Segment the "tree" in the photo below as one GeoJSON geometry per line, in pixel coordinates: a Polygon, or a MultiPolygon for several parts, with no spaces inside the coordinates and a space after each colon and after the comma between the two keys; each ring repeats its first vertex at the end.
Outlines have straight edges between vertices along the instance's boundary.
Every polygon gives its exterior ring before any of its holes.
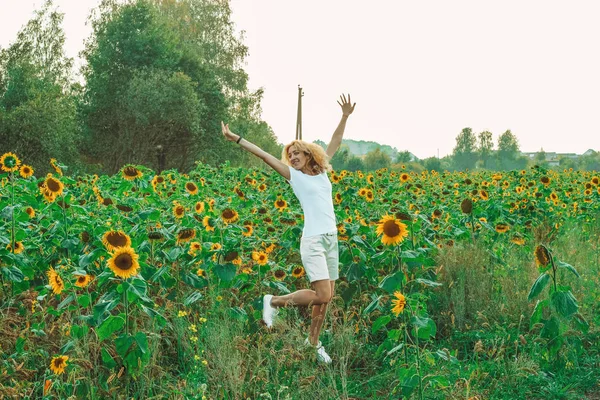
{"type": "Polygon", "coordinates": [[[350,155],[347,160],[346,166],[345,169],[352,172],[359,171],[363,171],[366,169],[365,164],[361,158],[353,155],[350,155]]]}
{"type": "Polygon", "coordinates": [[[456,138],[456,145],[453,151],[453,156],[455,168],[459,170],[466,169],[473,169],[476,163],[477,159],[476,137],[471,128],[466,127],[462,131],[456,138]]]}
{"type": "Polygon", "coordinates": [[[330,162],[334,170],[339,171],[345,169],[347,169],[347,165],[348,159],[352,156],[349,152],[348,146],[342,144],[331,159],[330,162]]]}
{"type": "Polygon", "coordinates": [[[489,163],[493,150],[493,144],[492,133],[488,131],[483,131],[478,134],[479,143],[478,144],[479,159],[483,162],[482,163],[483,168],[489,168],[489,163]]]}
{"type": "Polygon", "coordinates": [[[391,159],[389,155],[383,152],[382,152],[380,148],[376,148],[365,155],[364,163],[366,170],[375,170],[388,167],[391,165],[391,159]]]}
{"type": "Polygon", "coordinates": [[[498,139],[498,144],[497,159],[498,167],[501,168],[510,169],[517,168],[517,164],[523,163],[518,161],[519,153],[520,153],[518,141],[515,135],[509,130],[506,130],[498,139]]]}
{"type": "Polygon", "coordinates": [[[403,151],[398,153],[396,159],[396,163],[401,163],[405,164],[411,162],[413,158],[412,154],[408,151],[403,151]]]}
{"type": "Polygon", "coordinates": [[[28,164],[32,165],[38,176],[49,170],[49,158],[55,158],[64,163],[74,164],[77,160],[76,143],[77,133],[75,99],[75,94],[71,87],[72,70],[72,60],[66,57],[63,48],[65,36],[61,26],[64,15],[53,9],[52,1],[46,1],[42,7],[18,34],[16,39],[9,48],[0,50],[0,153],[11,151],[15,152],[28,164]]]}
{"type": "Polygon", "coordinates": [[[442,165],[441,160],[436,157],[430,157],[424,160],[424,166],[426,170],[430,171],[434,171],[441,172],[442,170],[442,165]]]}

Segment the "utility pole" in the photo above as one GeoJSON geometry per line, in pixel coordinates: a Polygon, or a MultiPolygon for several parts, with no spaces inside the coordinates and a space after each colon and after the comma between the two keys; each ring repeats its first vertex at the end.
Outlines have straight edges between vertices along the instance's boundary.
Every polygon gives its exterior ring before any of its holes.
{"type": "Polygon", "coordinates": [[[299,84],[298,87],[298,104],[297,113],[296,134],[296,140],[302,140],[302,98],[304,94],[299,84]]]}

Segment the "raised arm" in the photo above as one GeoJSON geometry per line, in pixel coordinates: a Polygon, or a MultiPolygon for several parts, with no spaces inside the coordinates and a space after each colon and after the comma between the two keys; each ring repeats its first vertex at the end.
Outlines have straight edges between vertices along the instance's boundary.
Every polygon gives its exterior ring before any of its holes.
{"type": "Polygon", "coordinates": [[[259,147],[248,141],[230,130],[228,124],[222,123],[222,132],[225,138],[229,141],[235,142],[248,151],[260,158],[286,179],[290,181],[290,174],[289,167],[279,160],[259,147]]]}
{"type": "Polygon", "coordinates": [[[331,160],[335,153],[341,145],[344,132],[347,120],[349,116],[354,110],[356,103],[352,104],[349,93],[347,99],[345,95],[341,95],[339,99],[343,102],[338,101],[338,103],[342,109],[342,118],[333,134],[330,142],[327,148],[326,153],[331,160]]]}

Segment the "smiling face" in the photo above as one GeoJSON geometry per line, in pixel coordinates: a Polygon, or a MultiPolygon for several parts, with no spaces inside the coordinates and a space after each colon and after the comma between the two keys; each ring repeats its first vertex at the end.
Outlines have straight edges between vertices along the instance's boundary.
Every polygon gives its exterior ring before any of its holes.
{"type": "Polygon", "coordinates": [[[296,146],[293,145],[288,148],[288,159],[290,163],[293,168],[300,171],[304,169],[307,164],[309,160],[306,154],[302,151],[296,149],[296,146]]]}

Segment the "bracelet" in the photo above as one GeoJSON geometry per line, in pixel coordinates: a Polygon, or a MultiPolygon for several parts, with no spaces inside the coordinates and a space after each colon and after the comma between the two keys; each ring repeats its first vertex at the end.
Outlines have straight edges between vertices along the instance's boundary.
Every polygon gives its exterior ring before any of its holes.
{"type": "Polygon", "coordinates": [[[242,139],[242,138],[240,135],[238,139],[236,142],[236,144],[239,144],[242,139]]]}

